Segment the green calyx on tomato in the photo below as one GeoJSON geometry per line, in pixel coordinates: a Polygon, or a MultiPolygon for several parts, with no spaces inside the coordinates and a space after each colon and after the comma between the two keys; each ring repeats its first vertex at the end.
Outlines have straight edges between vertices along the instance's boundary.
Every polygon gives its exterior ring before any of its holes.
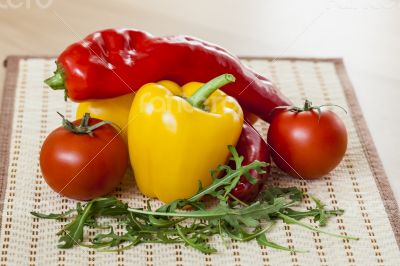
{"type": "Polygon", "coordinates": [[[73,133],[78,134],[89,134],[87,135],[93,136],[93,131],[102,126],[107,124],[111,124],[111,122],[109,121],[104,120],[97,123],[93,125],[89,125],[90,114],[89,113],[85,113],[82,119],[80,124],[78,126],[74,124],[65,118],[61,113],[57,112],[62,118],[62,124],[64,128],[73,133]]]}
{"type": "Polygon", "coordinates": [[[321,113],[321,108],[324,107],[330,106],[334,107],[338,107],[344,111],[347,115],[347,111],[342,106],[334,104],[326,104],[317,106],[313,106],[311,101],[310,101],[307,99],[306,98],[303,108],[301,108],[297,106],[278,106],[271,110],[270,115],[271,116],[276,110],[281,109],[288,111],[295,112],[297,113],[302,112],[316,110],[318,111],[318,121],[319,121],[321,113]]]}

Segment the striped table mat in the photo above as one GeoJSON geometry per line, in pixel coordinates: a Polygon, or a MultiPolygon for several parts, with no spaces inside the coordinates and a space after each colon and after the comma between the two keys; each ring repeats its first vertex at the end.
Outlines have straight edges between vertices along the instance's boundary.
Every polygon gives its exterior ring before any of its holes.
{"type": "MultiPolygon", "coordinates": [[[[0,180],[1,206],[0,265],[253,265],[400,265],[400,254],[399,250],[400,226],[398,208],[365,122],[353,89],[346,74],[342,59],[319,59],[287,58],[276,60],[269,58],[243,58],[244,63],[264,75],[271,78],[284,93],[298,105],[307,97],[317,104],[337,104],[347,108],[348,114],[337,111],[347,126],[349,137],[348,150],[342,163],[330,174],[319,180],[307,181],[289,178],[274,167],[268,185],[295,186],[322,199],[329,207],[346,209],[343,216],[331,218],[325,230],[360,237],[359,241],[343,240],[304,230],[298,226],[280,223],[269,233],[270,239],[291,248],[310,251],[305,253],[279,251],[260,246],[254,241],[244,243],[232,241],[226,248],[219,238],[213,238],[211,244],[219,250],[217,254],[205,255],[183,245],[144,244],[118,253],[105,253],[79,247],[67,250],[57,249],[57,232],[63,224],[50,220],[40,220],[31,216],[29,211],[48,212],[59,212],[75,205],[74,201],[61,197],[47,186],[42,177],[38,163],[40,147],[49,132],[61,123],[56,111],[65,113],[68,118],[74,118],[76,104],[63,101],[63,92],[49,90],[42,81],[50,75],[54,67],[54,57],[9,57],[6,62],[7,74],[1,107],[0,180]]],[[[145,206],[147,199],[138,192],[131,173],[127,173],[120,187],[113,194],[136,208],[145,206]]],[[[258,121],[257,128],[265,136],[267,125],[258,121]]],[[[307,197],[304,201],[304,207],[310,207],[312,203],[307,197]]],[[[156,207],[160,203],[152,200],[151,204],[156,207]]],[[[304,221],[315,225],[313,219],[304,221]]]]}

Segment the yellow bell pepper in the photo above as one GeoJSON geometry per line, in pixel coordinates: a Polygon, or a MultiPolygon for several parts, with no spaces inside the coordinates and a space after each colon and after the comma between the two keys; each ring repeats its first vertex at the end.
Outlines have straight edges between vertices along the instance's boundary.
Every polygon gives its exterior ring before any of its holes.
{"type": "Polygon", "coordinates": [[[127,127],[129,114],[133,99],[134,99],[134,93],[128,94],[113,98],[97,100],[92,100],[79,103],[76,113],[76,118],[78,119],[82,118],[85,113],[90,113],[91,117],[100,119],[110,121],[115,125],[118,130],[122,130],[121,134],[127,143],[127,127]]]}
{"type": "Polygon", "coordinates": [[[167,203],[177,199],[188,198],[196,193],[199,187],[199,180],[204,188],[212,182],[210,171],[221,164],[225,164],[229,156],[228,145],[236,145],[242,129],[243,121],[243,112],[238,102],[218,89],[222,86],[235,80],[232,75],[226,74],[216,78],[205,84],[195,82],[191,82],[181,87],[170,81],[163,81],[144,85],[136,94],[129,116],[131,122],[128,126],[128,143],[131,163],[139,190],[147,196],[157,198],[167,203]]]}

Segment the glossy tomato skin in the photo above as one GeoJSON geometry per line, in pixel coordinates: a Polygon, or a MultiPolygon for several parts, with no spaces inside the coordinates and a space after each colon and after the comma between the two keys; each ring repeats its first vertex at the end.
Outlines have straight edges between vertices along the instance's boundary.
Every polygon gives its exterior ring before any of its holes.
{"type": "Polygon", "coordinates": [[[276,165],[282,170],[293,177],[308,179],[315,179],[324,176],[334,169],[341,161],[347,149],[347,132],[344,124],[340,118],[333,112],[328,110],[322,110],[319,119],[317,110],[311,110],[298,112],[290,111],[279,112],[273,119],[269,128],[268,135],[268,142],[271,148],[271,156],[276,165]]]}
{"type": "MultiPolygon", "coordinates": [[[[86,134],[75,134],[64,128],[60,127],[51,132],[43,143],[40,155],[40,165],[44,179],[51,188],[56,192],[62,195],[73,199],[82,200],[89,200],[106,194],[112,191],[121,181],[127,169],[129,160],[127,147],[123,139],[112,125],[107,124],[98,128],[93,131],[93,136],[86,134]]],[[[96,124],[102,120],[90,118],[89,125],[96,124]]],[[[73,122],[76,125],[80,124],[80,120],[73,122]]]]}

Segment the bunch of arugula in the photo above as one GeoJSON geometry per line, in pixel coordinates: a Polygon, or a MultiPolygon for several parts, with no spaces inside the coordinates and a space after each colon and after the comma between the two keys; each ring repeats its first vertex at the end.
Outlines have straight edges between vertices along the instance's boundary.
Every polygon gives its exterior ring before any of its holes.
{"type": "Polygon", "coordinates": [[[234,169],[226,165],[219,166],[216,170],[212,171],[213,181],[211,185],[205,188],[200,185],[197,193],[189,199],[178,200],[162,206],[156,210],[151,210],[149,203],[147,209],[132,208],[114,197],[103,197],[94,199],[85,204],[77,203],[76,207],[60,214],[43,214],[31,212],[35,217],[61,220],[75,214],[72,220],[59,233],[59,248],[70,248],[76,245],[99,249],[103,251],[117,251],[133,247],[142,243],[183,243],[205,253],[213,253],[218,251],[207,242],[212,235],[219,235],[226,244],[225,238],[229,238],[239,241],[249,241],[255,239],[261,245],[277,249],[289,251],[294,251],[269,240],[265,234],[271,229],[278,219],[288,224],[296,224],[309,230],[345,239],[359,239],[354,237],[325,232],[318,228],[299,220],[310,217],[319,222],[319,226],[325,226],[329,217],[342,214],[344,210],[327,210],[318,199],[311,197],[316,204],[315,208],[302,211],[291,208],[294,206],[300,204],[304,195],[302,191],[294,187],[286,188],[273,187],[262,192],[257,202],[249,204],[242,202],[229,193],[237,184],[241,176],[245,176],[253,184],[256,180],[251,175],[252,170],[262,174],[267,163],[256,161],[244,166],[242,165],[243,157],[239,156],[234,147],[230,146],[231,158],[235,163],[234,169]],[[120,224],[124,224],[124,234],[116,233],[112,224],[100,225],[97,220],[101,217],[113,217],[118,219],[120,224]],[[85,228],[94,228],[98,233],[89,241],[84,241],[85,228]],[[215,198],[214,207],[209,208],[200,200],[205,196],[215,198]],[[188,206],[191,210],[180,210],[188,206]]]}

